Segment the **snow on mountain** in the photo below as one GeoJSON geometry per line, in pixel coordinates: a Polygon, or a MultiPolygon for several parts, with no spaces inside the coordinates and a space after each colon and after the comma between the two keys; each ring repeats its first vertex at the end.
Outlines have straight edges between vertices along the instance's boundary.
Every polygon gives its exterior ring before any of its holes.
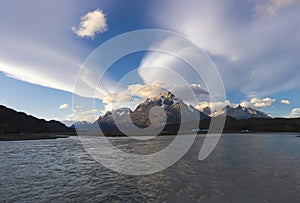
{"type": "MultiPolygon", "coordinates": [[[[154,107],[161,107],[166,113],[167,119],[167,123],[178,123],[182,121],[181,115],[184,113],[186,121],[196,118],[200,116],[201,119],[205,119],[209,118],[209,117],[193,107],[193,106],[185,104],[182,99],[178,98],[169,91],[166,91],[153,98],[148,98],[143,102],[138,105],[134,111],[132,111],[128,108],[122,108],[107,112],[105,115],[100,117],[97,122],[102,126],[110,129],[114,128],[115,124],[114,118],[118,118],[118,122],[128,123],[130,118],[133,123],[140,128],[144,128],[150,126],[151,124],[149,117],[150,110],[154,107]]],[[[152,122],[157,122],[161,123],[158,116],[158,119],[152,122]]]]}
{"type": "Polygon", "coordinates": [[[268,115],[261,111],[255,109],[243,107],[239,105],[235,107],[228,106],[224,107],[221,109],[217,109],[212,112],[211,113],[211,109],[208,107],[205,108],[200,111],[204,113],[207,115],[214,117],[219,116],[223,116],[226,112],[226,116],[229,116],[238,120],[253,118],[263,118],[265,119],[270,118],[268,115]]]}
{"type": "Polygon", "coordinates": [[[93,126],[92,126],[93,124],[87,121],[80,121],[73,123],[70,127],[70,128],[74,128],[75,129],[76,127],[76,130],[83,131],[89,131],[91,130],[93,126]]]}

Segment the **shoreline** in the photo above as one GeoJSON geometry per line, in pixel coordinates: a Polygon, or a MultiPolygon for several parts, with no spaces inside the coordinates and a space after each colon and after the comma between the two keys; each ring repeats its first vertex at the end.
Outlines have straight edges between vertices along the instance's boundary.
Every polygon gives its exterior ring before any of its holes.
{"type": "MultiPolygon", "coordinates": [[[[64,138],[68,138],[71,136],[78,136],[77,133],[73,133],[67,132],[65,133],[41,133],[33,134],[35,133],[21,134],[0,134],[0,142],[3,141],[17,141],[34,140],[55,139],[64,138]]],[[[278,134],[294,134],[297,136],[296,137],[300,138],[300,132],[223,132],[222,134],[226,135],[227,134],[245,134],[243,135],[252,134],[267,134],[271,133],[278,134]]],[[[126,135],[116,134],[107,134],[105,135],[101,135],[102,138],[103,137],[127,137],[126,135]]],[[[92,132],[83,132],[82,135],[85,136],[100,136],[98,133],[92,132]]],[[[177,136],[176,132],[171,134],[161,134],[156,136],[177,136]]],[[[196,135],[205,135],[208,133],[199,133],[196,135]]],[[[188,135],[188,133],[187,134],[183,134],[180,136],[188,135]]]]}
{"type": "Polygon", "coordinates": [[[65,132],[67,133],[34,133],[16,134],[0,134],[0,141],[14,141],[31,140],[36,140],[53,139],[64,138],[68,138],[71,136],[77,136],[77,134],[75,133],[65,132]]]}

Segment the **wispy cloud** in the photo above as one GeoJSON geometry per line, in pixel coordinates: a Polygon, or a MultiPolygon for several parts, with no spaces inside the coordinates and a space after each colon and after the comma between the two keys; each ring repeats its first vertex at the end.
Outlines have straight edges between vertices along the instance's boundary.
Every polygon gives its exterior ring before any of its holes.
{"type": "Polygon", "coordinates": [[[47,87],[66,91],[73,92],[75,79],[76,79],[76,75],[80,67],[80,64],[75,62],[70,64],[71,63],[66,63],[62,62],[58,59],[55,59],[48,64],[46,63],[49,59],[45,61],[46,65],[35,64],[31,66],[28,64],[22,64],[19,62],[2,63],[0,60],[0,71],[4,73],[6,76],[34,84],[47,87]],[[68,71],[68,75],[64,74],[59,70],[63,65],[67,73],[68,71]],[[43,68],[39,67],[43,65],[43,68]]]}
{"type": "Polygon", "coordinates": [[[300,50],[299,26],[299,22],[300,2],[288,0],[266,0],[268,13],[279,13],[269,17],[254,14],[257,5],[256,1],[241,1],[237,0],[221,1],[209,1],[187,0],[183,2],[179,1],[166,0],[163,4],[156,5],[151,12],[154,13],[158,24],[170,29],[183,33],[200,47],[207,51],[213,58],[219,69],[227,91],[241,91],[245,93],[252,91],[256,91],[260,92],[260,96],[265,96],[293,89],[298,87],[300,74],[298,70],[299,58],[297,54],[300,50]],[[233,12],[238,8],[240,12],[233,12]]]}
{"type": "MultiPolygon", "coordinates": [[[[151,50],[159,50],[156,52],[152,52],[152,51],[145,55],[138,68],[138,74],[146,84],[151,84],[156,81],[161,81],[164,87],[188,103],[196,99],[193,97],[204,96],[209,94],[206,89],[206,85],[203,79],[204,75],[200,75],[197,71],[206,74],[206,80],[210,79],[212,81],[216,79],[217,75],[210,75],[208,69],[212,67],[211,61],[207,57],[202,50],[195,48],[197,47],[190,46],[189,42],[176,37],[170,37],[157,42],[151,48],[151,50]],[[197,67],[193,67],[187,62],[195,61],[195,59],[200,62],[197,67]],[[160,50],[171,50],[170,53],[164,53],[158,51],[160,50]]],[[[190,103],[195,105],[197,103],[190,103]]]]}
{"type": "Polygon", "coordinates": [[[77,26],[73,26],[72,29],[75,34],[79,37],[83,38],[85,37],[90,38],[94,38],[96,34],[105,32],[108,29],[107,22],[105,15],[102,10],[97,9],[97,10],[90,12],[89,12],[81,18],[81,21],[79,25],[77,26]]]}
{"type": "Polygon", "coordinates": [[[72,25],[74,17],[80,16],[79,12],[81,9],[86,10],[86,4],[78,2],[76,3],[68,0],[63,2],[55,0],[51,1],[37,2],[33,0],[29,0],[26,2],[18,2],[18,7],[23,8],[16,11],[14,2],[10,1],[5,1],[0,9],[0,23],[2,27],[0,31],[0,51],[1,55],[0,60],[0,71],[10,77],[30,83],[56,89],[72,92],[74,88],[74,83],[82,62],[90,51],[88,47],[83,45],[77,40],[71,39],[73,34],[68,28],[72,25]],[[52,14],[55,10],[55,15],[52,14]]]}
{"type": "Polygon", "coordinates": [[[292,118],[296,118],[300,117],[300,108],[294,108],[287,117],[292,118]]]}
{"type": "Polygon", "coordinates": [[[266,0],[264,1],[258,1],[256,7],[256,12],[261,15],[266,15],[266,14],[270,16],[275,15],[279,10],[292,5],[295,1],[296,0],[266,0]]]}

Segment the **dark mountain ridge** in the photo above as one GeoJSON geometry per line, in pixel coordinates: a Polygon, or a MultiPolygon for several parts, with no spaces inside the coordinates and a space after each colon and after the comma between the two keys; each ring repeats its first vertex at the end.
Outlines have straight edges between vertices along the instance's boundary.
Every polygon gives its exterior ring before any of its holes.
{"type": "Polygon", "coordinates": [[[51,120],[52,121],[47,121],[43,119],[39,119],[34,117],[30,115],[28,115],[22,112],[18,112],[12,109],[6,107],[2,105],[0,105],[0,134],[26,134],[49,133],[69,133],[74,132],[74,130],[57,121],[51,120]]]}

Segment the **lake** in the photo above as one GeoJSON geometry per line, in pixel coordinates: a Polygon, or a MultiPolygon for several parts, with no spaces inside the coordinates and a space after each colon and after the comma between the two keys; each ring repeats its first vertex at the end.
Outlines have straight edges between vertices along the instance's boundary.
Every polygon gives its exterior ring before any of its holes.
{"type": "MultiPolygon", "coordinates": [[[[28,141],[0,142],[0,202],[176,202],[300,202],[300,139],[294,134],[224,134],[213,152],[205,161],[198,161],[199,151],[204,139],[203,135],[197,136],[195,142],[189,151],[179,162],[167,169],[152,175],[140,176],[122,175],[107,169],[92,159],[84,149],[77,137],[72,137],[64,139],[28,141]]],[[[161,149],[172,141],[174,137],[163,136],[139,143],[139,149],[148,152],[161,149]]],[[[129,138],[111,138],[111,142],[123,148],[134,145],[129,138]]]]}

